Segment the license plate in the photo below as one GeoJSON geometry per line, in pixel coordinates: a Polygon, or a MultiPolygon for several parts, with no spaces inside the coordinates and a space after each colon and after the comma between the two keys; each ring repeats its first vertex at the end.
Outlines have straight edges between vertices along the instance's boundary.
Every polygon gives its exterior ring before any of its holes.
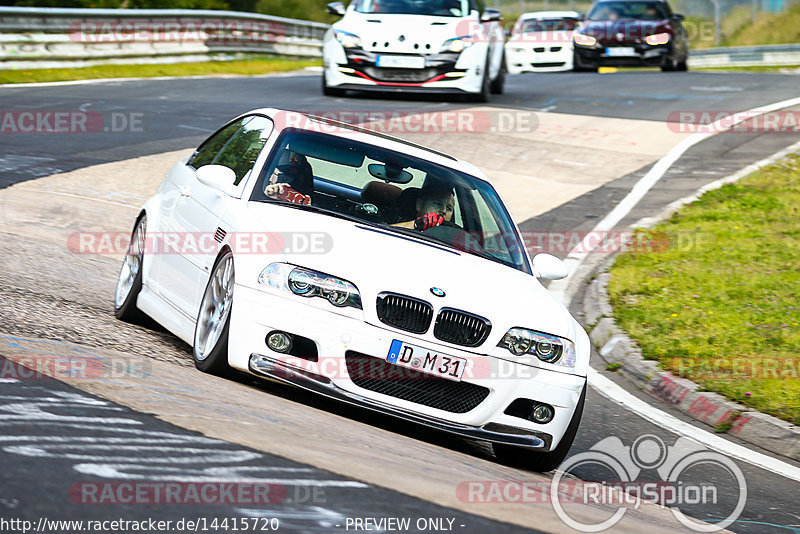
{"type": "Polygon", "coordinates": [[[454,381],[460,381],[466,367],[467,359],[441,354],[435,351],[393,339],[386,361],[402,367],[423,372],[454,381]]]}
{"type": "Polygon", "coordinates": [[[631,56],[636,56],[638,55],[634,47],[610,47],[606,49],[605,54],[610,57],[631,56]]]}
{"type": "Polygon", "coordinates": [[[376,66],[381,67],[406,68],[413,69],[422,69],[425,65],[425,61],[423,57],[411,56],[395,56],[379,55],[376,59],[376,66]]]}

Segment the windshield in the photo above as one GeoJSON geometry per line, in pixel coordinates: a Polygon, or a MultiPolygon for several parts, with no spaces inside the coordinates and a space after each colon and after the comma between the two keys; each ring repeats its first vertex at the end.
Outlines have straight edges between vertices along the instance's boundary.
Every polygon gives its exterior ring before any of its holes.
{"type": "Polygon", "coordinates": [[[540,20],[534,19],[531,19],[523,21],[521,31],[523,33],[545,32],[558,31],[570,31],[575,29],[576,23],[575,19],[544,19],[540,20]]]}
{"type": "Polygon", "coordinates": [[[662,20],[667,18],[664,8],[660,2],[603,2],[595,5],[587,17],[587,20],[594,21],[619,20],[662,20]]]}
{"type": "Polygon", "coordinates": [[[356,12],[368,14],[400,14],[423,15],[454,17],[463,17],[469,15],[469,0],[355,0],[354,7],[356,12]]]}
{"type": "Polygon", "coordinates": [[[288,203],[297,208],[330,213],[402,234],[437,243],[498,262],[530,274],[530,270],[520,238],[506,209],[490,184],[473,176],[399,152],[352,140],[316,132],[288,129],[281,134],[251,196],[251,201],[288,203]]]}

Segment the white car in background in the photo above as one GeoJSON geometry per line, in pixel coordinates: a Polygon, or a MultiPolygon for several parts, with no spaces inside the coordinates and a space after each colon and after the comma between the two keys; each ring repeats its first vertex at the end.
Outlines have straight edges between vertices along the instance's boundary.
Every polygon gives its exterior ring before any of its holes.
{"type": "Polygon", "coordinates": [[[517,226],[486,176],[475,166],[422,146],[353,126],[294,112],[260,108],[238,117],[209,137],[192,155],[177,163],[138,215],[115,292],[115,315],[122,320],[135,320],[143,312],[192,346],[196,368],[219,374],[229,368],[288,383],[332,398],[455,434],[491,442],[499,459],[537,470],[552,470],[565,458],[575,436],[585,401],[590,345],[586,332],[537,279],[562,279],[568,272],[561,260],[543,253],[530,260],[517,226]]]}
{"type": "Polygon", "coordinates": [[[505,48],[507,70],[509,74],[517,74],[523,72],[547,72],[570,71],[573,67],[573,48],[572,35],[578,23],[579,13],[572,11],[544,11],[526,13],[520,16],[513,29],[505,48]]]}
{"type": "Polygon", "coordinates": [[[504,83],[503,45],[504,39],[500,11],[484,8],[480,0],[354,0],[346,9],[340,1],[328,5],[329,12],[343,17],[324,35],[322,93],[331,96],[342,95],[346,90],[398,92],[450,93],[466,95],[477,101],[487,101],[491,93],[502,94],[504,83]]]}

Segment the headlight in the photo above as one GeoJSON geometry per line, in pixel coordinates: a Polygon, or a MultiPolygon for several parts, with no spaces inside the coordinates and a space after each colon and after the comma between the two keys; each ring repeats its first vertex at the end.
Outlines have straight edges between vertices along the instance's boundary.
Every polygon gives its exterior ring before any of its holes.
{"type": "Polygon", "coordinates": [[[337,40],[341,43],[344,48],[353,48],[361,46],[361,40],[357,35],[339,30],[335,30],[334,34],[337,40]]]}
{"type": "Polygon", "coordinates": [[[597,42],[596,38],[592,37],[592,36],[580,33],[575,33],[573,37],[575,44],[583,46],[594,46],[597,42]]]}
{"type": "Polygon", "coordinates": [[[324,298],[336,307],[348,307],[346,306],[362,309],[360,295],[357,288],[348,281],[319,272],[283,263],[273,263],[264,268],[258,278],[258,282],[263,285],[290,292],[296,295],[307,297],[317,297],[324,298]]]}
{"type": "Polygon", "coordinates": [[[657,34],[651,35],[645,37],[645,42],[650,45],[654,46],[655,45],[662,45],[668,43],[670,39],[670,35],[667,33],[661,33],[657,34]]]}
{"type": "Polygon", "coordinates": [[[450,39],[449,39],[444,42],[439,52],[449,52],[460,53],[466,48],[472,45],[474,40],[469,36],[462,36],[450,39]]]}
{"type": "Polygon", "coordinates": [[[570,340],[522,328],[511,328],[498,343],[498,347],[505,348],[515,356],[522,356],[528,354],[534,355],[543,362],[574,368],[576,359],[574,345],[570,340]]]}

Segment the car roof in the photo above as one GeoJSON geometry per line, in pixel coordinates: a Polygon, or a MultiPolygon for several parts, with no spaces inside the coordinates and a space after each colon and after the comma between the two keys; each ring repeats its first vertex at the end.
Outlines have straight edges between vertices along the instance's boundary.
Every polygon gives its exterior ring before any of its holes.
{"type": "Polygon", "coordinates": [[[404,153],[466,173],[491,183],[488,177],[474,165],[437,150],[377,131],[311,114],[275,108],[259,108],[240,115],[240,117],[255,114],[261,114],[270,117],[276,124],[276,130],[291,128],[323,133],[334,136],[359,141],[404,153]],[[317,126],[324,124],[324,128],[317,126]]]}
{"type": "Polygon", "coordinates": [[[568,18],[579,18],[579,13],[575,11],[539,11],[537,12],[533,12],[523,13],[520,17],[521,20],[534,19],[545,19],[568,18]]]}

